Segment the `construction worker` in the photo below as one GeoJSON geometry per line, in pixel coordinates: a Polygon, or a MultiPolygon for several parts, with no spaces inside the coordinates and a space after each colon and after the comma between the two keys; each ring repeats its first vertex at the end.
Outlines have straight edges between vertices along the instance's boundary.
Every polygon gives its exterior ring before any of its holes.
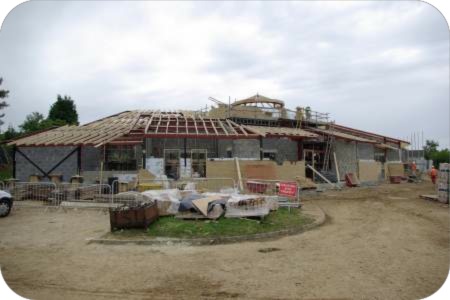
{"type": "Polygon", "coordinates": [[[415,161],[413,161],[411,165],[411,167],[412,175],[416,175],[417,166],[415,161]]]}
{"type": "Polygon", "coordinates": [[[436,184],[436,180],[438,173],[438,172],[435,168],[433,165],[429,173],[430,176],[433,184],[436,184]]]}

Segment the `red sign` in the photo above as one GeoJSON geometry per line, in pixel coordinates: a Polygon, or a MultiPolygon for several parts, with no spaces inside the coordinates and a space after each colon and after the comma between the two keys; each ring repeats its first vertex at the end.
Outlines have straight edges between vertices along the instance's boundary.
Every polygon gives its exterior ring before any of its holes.
{"type": "Polygon", "coordinates": [[[280,182],[279,185],[279,193],[278,193],[280,196],[295,197],[297,196],[298,186],[296,183],[290,182],[280,182]]]}

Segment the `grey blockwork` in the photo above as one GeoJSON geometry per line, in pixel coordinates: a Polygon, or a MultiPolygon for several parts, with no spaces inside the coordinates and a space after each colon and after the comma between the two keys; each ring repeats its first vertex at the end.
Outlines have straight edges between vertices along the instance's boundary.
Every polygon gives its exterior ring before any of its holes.
{"type": "MultiPolygon", "coordinates": [[[[184,138],[146,138],[145,141],[146,153],[146,157],[152,157],[163,158],[164,154],[164,149],[176,149],[180,150],[180,154],[182,154],[184,150],[184,138]]],[[[206,149],[209,158],[217,157],[217,152],[219,147],[217,139],[200,139],[186,138],[186,149],[187,153],[190,153],[192,149],[206,149]]]]}
{"type": "Polygon", "coordinates": [[[263,150],[276,150],[277,156],[277,160],[283,161],[285,160],[294,161],[298,161],[298,145],[297,141],[285,138],[267,138],[263,140],[263,150]]]}
{"type": "Polygon", "coordinates": [[[222,140],[218,140],[218,157],[221,158],[227,158],[228,156],[228,151],[233,151],[233,140],[229,139],[220,139],[222,140]]]}
{"type": "Polygon", "coordinates": [[[234,157],[245,158],[250,158],[259,159],[260,157],[260,141],[256,139],[243,139],[239,140],[233,140],[233,155],[234,157]]]}
{"type": "Polygon", "coordinates": [[[135,144],[136,157],[137,169],[139,169],[143,168],[143,155],[144,157],[143,150],[143,145],[139,144],[137,144],[136,146],[135,144]]]}
{"type": "MultiPolygon", "coordinates": [[[[103,171],[102,177],[102,183],[107,184],[108,182],[108,178],[111,177],[116,177],[121,174],[124,175],[136,175],[138,171],[103,171]]],[[[100,180],[100,172],[98,171],[84,171],[82,174],[84,182],[89,184],[96,183],[100,180]]]]}
{"type": "MultiPolygon", "coordinates": [[[[336,140],[334,146],[337,160],[338,164],[339,174],[342,181],[345,177],[345,173],[352,173],[357,174],[357,154],[356,143],[352,141],[348,141],[336,140]]],[[[331,165],[333,172],[336,172],[335,168],[334,159],[333,157],[333,162],[331,165]]]]}
{"type": "MultiPolygon", "coordinates": [[[[230,150],[233,157],[260,159],[260,141],[257,139],[242,139],[238,140],[224,139],[186,139],[186,146],[188,153],[192,149],[207,149],[209,158],[223,158],[228,157],[228,153],[230,150]]],[[[268,138],[263,140],[263,149],[272,150],[276,150],[279,157],[283,160],[290,160],[295,161],[298,159],[297,150],[297,142],[289,139],[277,138],[268,138]]],[[[163,149],[178,149],[182,153],[184,146],[184,141],[180,138],[174,139],[170,138],[164,139],[157,138],[153,139],[148,138],[146,141],[146,153],[147,157],[163,157],[163,149]]]]}
{"type": "Polygon", "coordinates": [[[358,155],[358,159],[371,160],[375,159],[374,158],[374,152],[375,152],[373,144],[365,143],[357,143],[358,155]]]}
{"type": "Polygon", "coordinates": [[[81,154],[81,167],[83,172],[86,171],[99,171],[100,169],[100,163],[103,157],[103,153],[102,148],[88,147],[82,147],[81,154]]]}
{"type": "MultiPolygon", "coordinates": [[[[22,152],[45,172],[47,172],[51,169],[67,155],[76,148],[74,147],[19,147],[18,149],[22,152]]],[[[21,181],[29,181],[29,175],[44,175],[21,154],[17,152],[16,155],[16,178],[21,181]]],[[[75,151],[72,155],[59,165],[51,174],[60,174],[63,176],[63,180],[69,180],[71,176],[75,175],[77,172],[77,152],[75,151]]],[[[48,181],[48,178],[44,179],[48,181]]]]}
{"type": "Polygon", "coordinates": [[[387,148],[386,156],[386,160],[389,161],[399,161],[400,159],[399,151],[398,150],[388,149],[387,148]]]}

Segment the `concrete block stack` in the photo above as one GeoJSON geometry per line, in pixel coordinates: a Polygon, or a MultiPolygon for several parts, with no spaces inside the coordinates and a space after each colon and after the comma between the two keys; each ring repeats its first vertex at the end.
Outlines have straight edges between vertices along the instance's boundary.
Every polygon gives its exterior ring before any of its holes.
{"type": "Polygon", "coordinates": [[[450,192],[450,164],[448,163],[441,163],[439,166],[439,172],[437,184],[436,188],[437,188],[438,201],[444,203],[449,203],[450,192]]]}

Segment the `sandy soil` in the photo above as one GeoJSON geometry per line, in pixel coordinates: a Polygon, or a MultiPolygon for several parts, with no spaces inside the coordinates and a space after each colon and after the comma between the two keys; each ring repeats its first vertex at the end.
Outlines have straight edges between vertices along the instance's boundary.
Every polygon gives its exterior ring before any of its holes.
{"type": "Polygon", "coordinates": [[[306,201],[319,205],[327,214],[328,220],[323,226],[308,232],[271,241],[209,246],[155,246],[86,244],[86,238],[102,236],[109,228],[108,214],[97,211],[44,212],[35,208],[16,209],[8,218],[0,219],[0,263],[3,275],[10,287],[22,296],[35,299],[106,299],[229,298],[267,299],[338,298],[416,299],[425,297],[438,290],[447,276],[449,268],[449,206],[417,198],[419,194],[431,194],[433,189],[430,183],[418,185],[405,184],[327,192],[306,201]],[[266,253],[257,251],[263,248],[277,248],[281,250],[266,253]]]}

